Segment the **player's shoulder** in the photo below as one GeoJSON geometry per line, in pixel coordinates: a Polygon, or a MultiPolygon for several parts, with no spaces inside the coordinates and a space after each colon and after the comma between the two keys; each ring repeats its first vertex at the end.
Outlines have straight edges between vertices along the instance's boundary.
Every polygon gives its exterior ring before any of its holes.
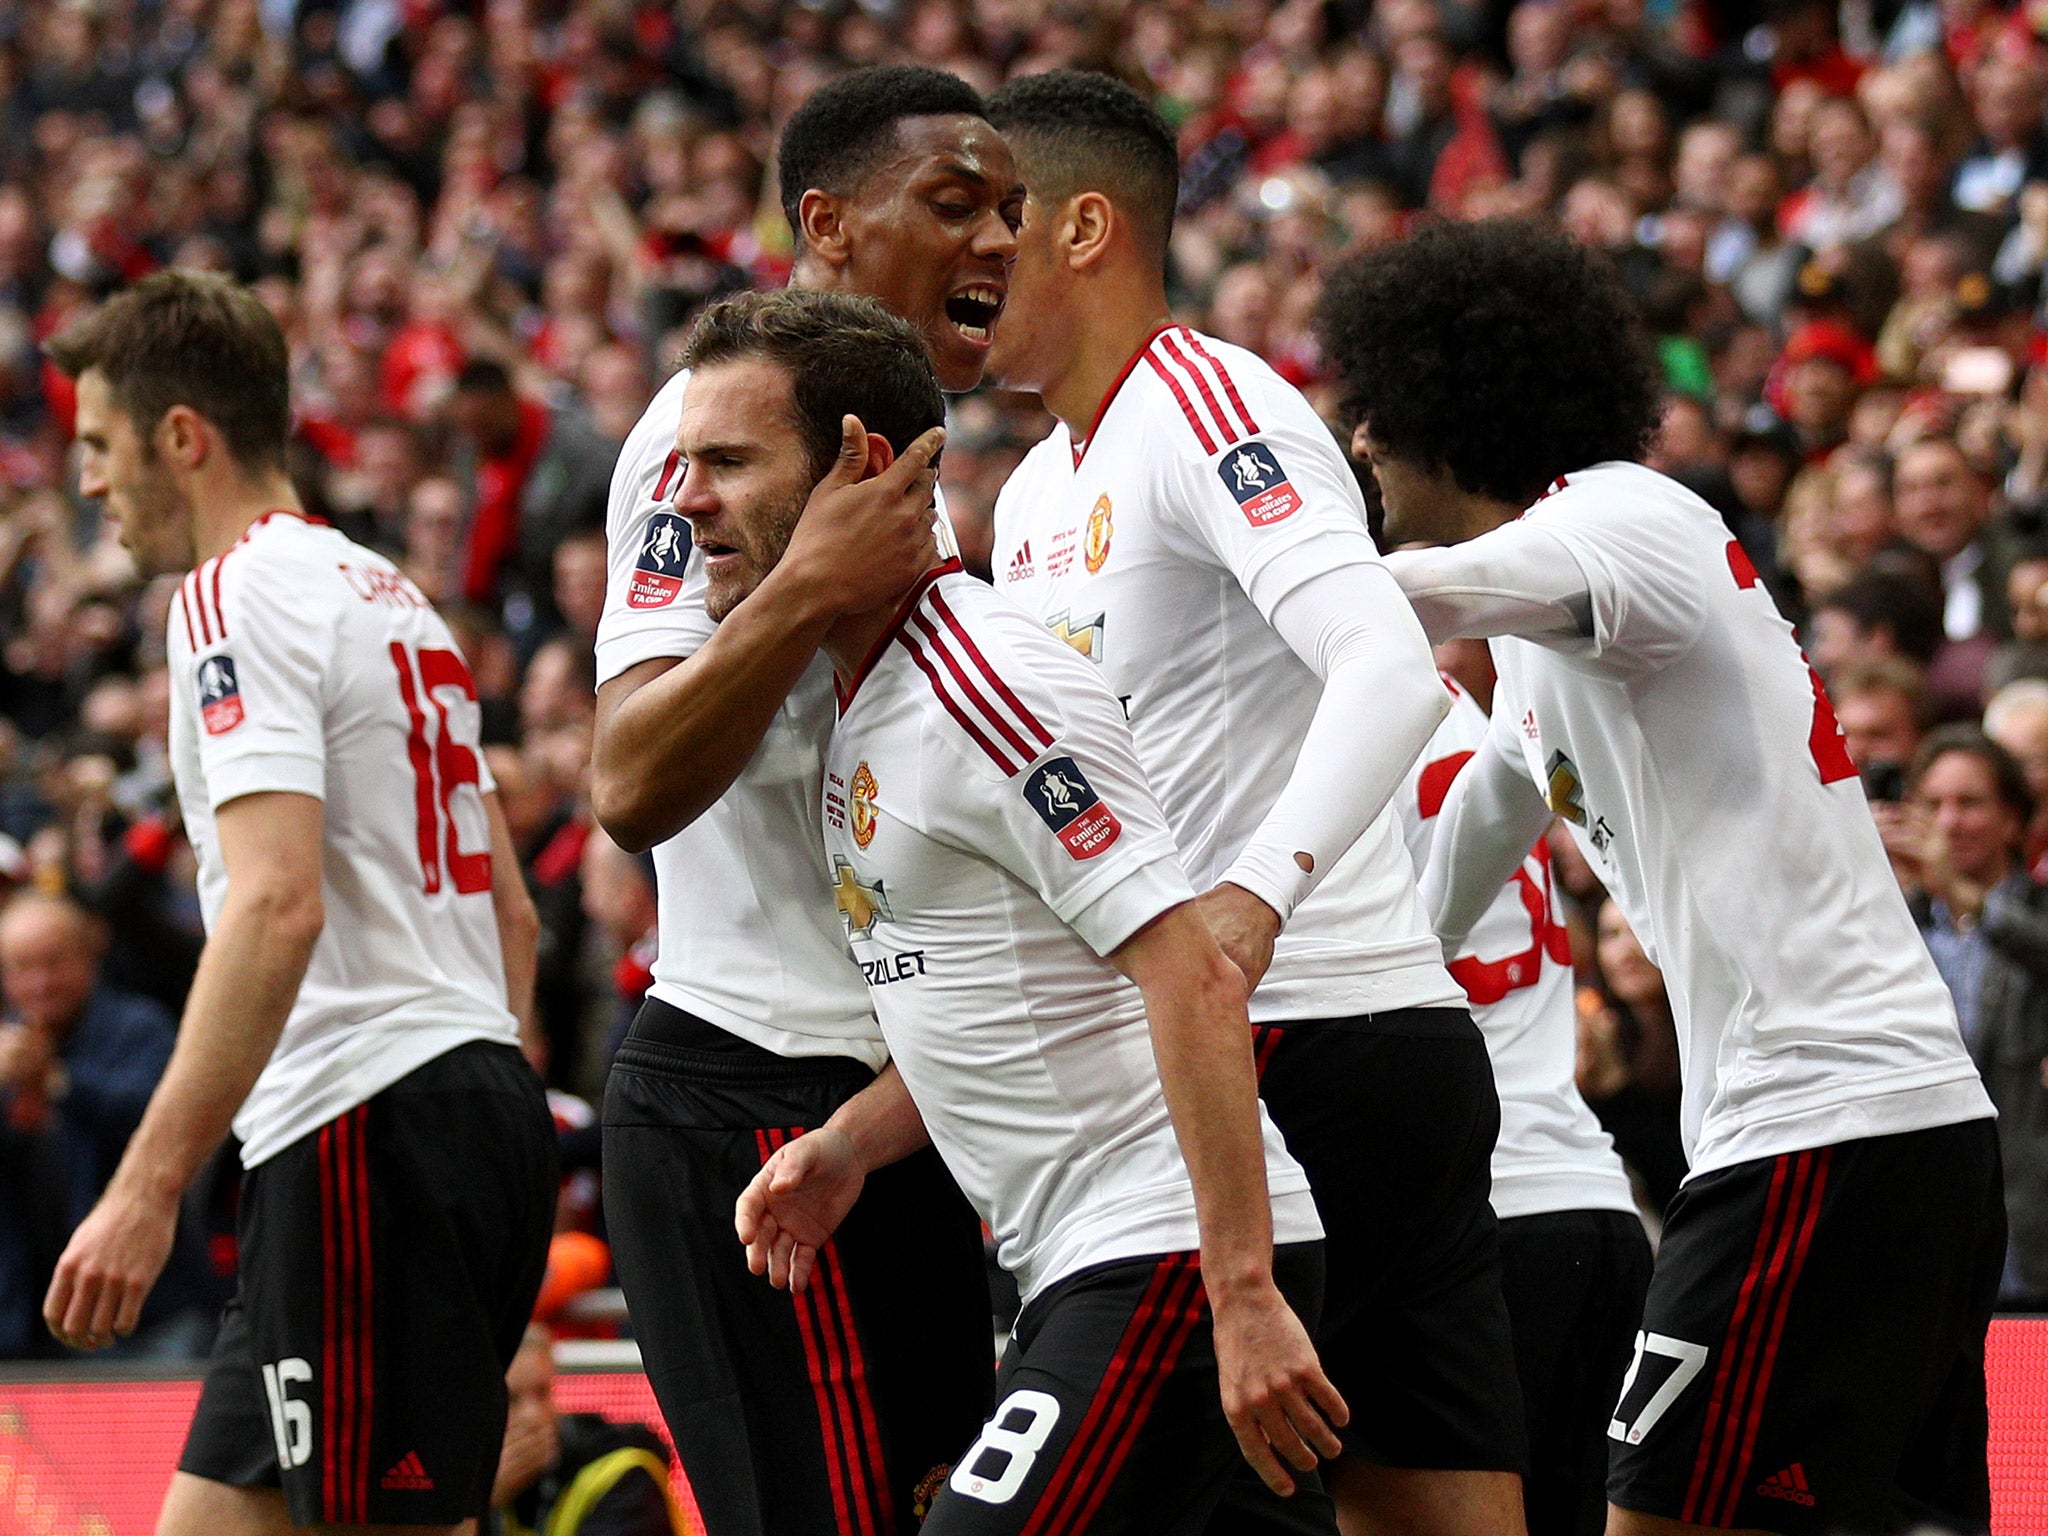
{"type": "Polygon", "coordinates": [[[892,640],[903,684],[930,738],[950,744],[970,761],[1004,778],[1016,777],[1055,742],[1062,721],[1060,668],[1064,659],[1081,660],[1015,604],[953,565],[928,578],[906,604],[892,640]]]}
{"type": "Polygon", "coordinates": [[[1728,537],[1724,520],[1703,498],[1676,480],[1637,462],[1610,461],[1558,477],[1524,513],[1535,526],[1601,525],[1617,533],[1626,531],[1647,539],[1689,539],[1704,536],[1724,543],[1728,537]]]}
{"type": "Polygon", "coordinates": [[[1072,437],[1064,424],[1056,422],[1052,430],[1031,447],[1019,461],[1006,480],[998,500],[1019,490],[1030,489],[1047,480],[1070,478],[1072,473],[1072,437]]]}
{"type": "Polygon", "coordinates": [[[306,618],[342,597],[352,574],[360,584],[411,587],[387,557],[348,538],[319,518],[278,511],[259,517],[233,547],[196,567],[180,586],[180,599],[199,614],[201,626],[222,629],[237,613],[273,612],[281,616],[306,618]]]}
{"type": "Polygon", "coordinates": [[[1161,442],[1174,444],[1187,456],[1213,461],[1252,440],[1290,437],[1311,428],[1326,442],[1330,437],[1306,399],[1258,354],[1180,325],[1170,325],[1155,334],[1129,376],[1141,401],[1146,438],[1159,431],[1161,442]]]}
{"type": "Polygon", "coordinates": [[[1441,756],[1450,751],[1475,748],[1484,738],[1489,728],[1489,717],[1470,692],[1449,675],[1439,672],[1440,676],[1452,698],[1452,707],[1436,729],[1425,756],[1441,756]]]}
{"type": "Polygon", "coordinates": [[[652,452],[658,461],[672,447],[682,412],[690,372],[685,369],[677,372],[661,386],[627,436],[621,452],[621,460],[638,462],[652,452]]]}

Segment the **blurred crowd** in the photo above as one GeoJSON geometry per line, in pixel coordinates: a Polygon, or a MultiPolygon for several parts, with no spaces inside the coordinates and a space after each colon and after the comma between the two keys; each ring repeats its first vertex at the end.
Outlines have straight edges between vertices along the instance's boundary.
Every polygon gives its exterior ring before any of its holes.
{"type": "MultiPolygon", "coordinates": [[[[791,247],[770,180],[777,127],[816,84],[862,62],[923,60],[989,88],[1018,73],[1070,64],[1113,70],[1149,92],[1181,136],[1185,192],[1171,257],[1178,312],[1324,398],[1312,313],[1329,265],[1431,218],[1544,215],[1613,258],[1642,307],[1670,392],[1654,462],[1719,507],[1826,681],[1905,886],[2007,1118],[2007,1161],[2040,1192],[2036,1221],[2017,1220],[2009,1300],[2048,1297],[2048,1151],[2048,1082],[2048,322],[2048,2],[1925,0],[0,0],[0,893],[18,893],[0,918],[0,1355],[46,1348],[32,1306],[60,1240],[106,1176],[170,1045],[201,935],[166,765],[165,584],[143,584],[68,477],[69,388],[37,346],[100,296],[166,263],[225,270],[254,285],[287,331],[295,374],[294,474],[310,508],[392,555],[449,617],[481,692],[488,756],[544,920],[537,1055],[581,1173],[564,1225],[593,1222],[591,1112],[613,1041],[647,983],[655,913],[648,865],[609,844],[588,813],[593,637],[604,594],[604,493],[614,454],[707,298],[784,279],[791,247]]],[[[1679,1179],[1676,1048],[1661,977],[1560,838],[1581,967],[1581,1081],[1627,1152],[1653,1214],[1679,1179]]],[[[1000,483],[1047,422],[1025,403],[988,391],[956,401],[945,485],[971,561],[1000,483]]],[[[233,1262],[227,1223],[194,1209],[185,1291],[165,1297],[160,1348],[176,1349],[233,1262]]]]}

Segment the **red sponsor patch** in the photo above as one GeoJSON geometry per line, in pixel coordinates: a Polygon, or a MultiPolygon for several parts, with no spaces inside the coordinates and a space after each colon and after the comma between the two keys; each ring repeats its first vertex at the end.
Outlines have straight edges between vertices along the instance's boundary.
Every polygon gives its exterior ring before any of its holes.
{"type": "Polygon", "coordinates": [[[1113,845],[1122,830],[1120,823],[1108,806],[1099,803],[1084,812],[1056,835],[1077,861],[1093,857],[1113,845]]]}

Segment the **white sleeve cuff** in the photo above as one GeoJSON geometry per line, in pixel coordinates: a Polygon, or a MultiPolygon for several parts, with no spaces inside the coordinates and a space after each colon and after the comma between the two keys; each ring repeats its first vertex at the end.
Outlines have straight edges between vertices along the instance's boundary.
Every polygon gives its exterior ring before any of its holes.
{"type": "Polygon", "coordinates": [[[1132,870],[1067,919],[1068,925],[1100,955],[1108,956],[1147,923],[1166,911],[1193,898],[1195,894],[1176,856],[1164,850],[1157,858],[1132,870]]]}
{"type": "Polygon", "coordinates": [[[203,768],[209,802],[215,811],[234,799],[260,792],[294,792],[324,800],[324,759],[292,753],[249,753],[203,768]]]}

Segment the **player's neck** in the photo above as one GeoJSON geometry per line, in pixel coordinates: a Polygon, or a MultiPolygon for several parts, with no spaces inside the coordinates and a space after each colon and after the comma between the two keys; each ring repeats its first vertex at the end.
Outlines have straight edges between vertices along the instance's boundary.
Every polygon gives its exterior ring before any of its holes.
{"type": "Polygon", "coordinates": [[[237,472],[206,478],[193,486],[193,532],[195,563],[203,563],[229,550],[264,514],[283,510],[303,517],[302,503],[291,481],[281,469],[252,475],[237,472]]]}
{"type": "Polygon", "coordinates": [[[1046,407],[1065,424],[1076,444],[1085,441],[1109,395],[1128,371],[1130,364],[1171,316],[1162,284],[1112,284],[1104,282],[1092,287],[1085,303],[1077,307],[1071,330],[1072,343],[1065,368],[1041,392],[1046,407]]]}
{"type": "MultiPolygon", "coordinates": [[[[836,678],[842,690],[852,687],[878,646],[901,619],[909,593],[905,592],[876,608],[842,616],[827,630],[820,644],[833,665],[836,678]]],[[[945,563],[945,558],[934,548],[931,565],[911,590],[920,589],[930,571],[945,563]]]]}

